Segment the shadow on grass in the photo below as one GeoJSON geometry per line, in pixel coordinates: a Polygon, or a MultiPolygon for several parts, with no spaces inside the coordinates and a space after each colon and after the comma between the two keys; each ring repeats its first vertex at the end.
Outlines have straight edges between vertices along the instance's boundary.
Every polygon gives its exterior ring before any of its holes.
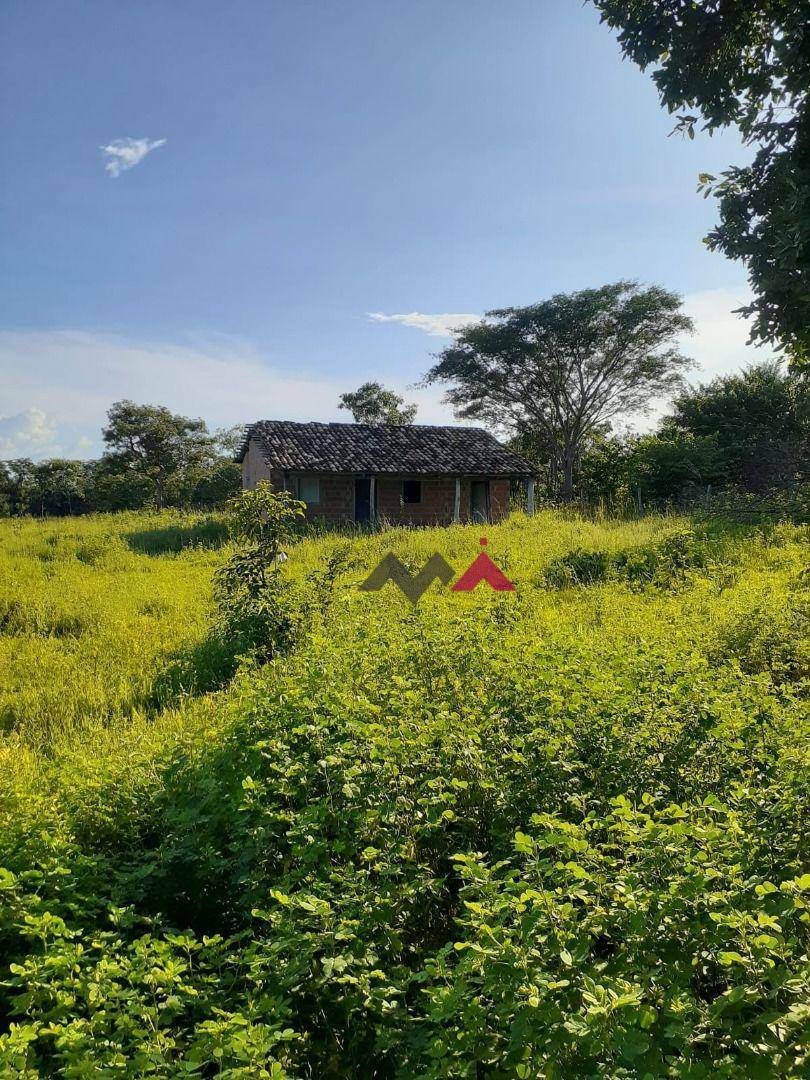
{"type": "Polygon", "coordinates": [[[238,651],[235,643],[230,643],[211,633],[203,641],[172,656],[153,681],[143,703],[147,709],[158,711],[176,706],[184,699],[217,691],[227,686],[236,671],[238,651]]]}
{"type": "Polygon", "coordinates": [[[178,524],[134,531],[124,534],[124,538],[131,549],[139,553],[154,556],[179,553],[188,548],[193,547],[214,550],[221,548],[228,540],[228,529],[224,522],[211,518],[191,524],[178,524]]]}

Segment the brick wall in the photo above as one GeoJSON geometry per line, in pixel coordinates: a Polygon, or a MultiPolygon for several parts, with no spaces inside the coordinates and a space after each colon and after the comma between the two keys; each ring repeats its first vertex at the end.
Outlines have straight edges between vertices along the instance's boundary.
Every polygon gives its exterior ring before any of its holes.
{"type": "Polygon", "coordinates": [[[354,519],[354,477],[347,475],[322,474],[319,478],[319,492],[320,498],[318,503],[307,506],[306,515],[308,520],[319,520],[335,522],[354,519]]]}
{"type": "MultiPolygon", "coordinates": [[[[455,480],[451,478],[421,479],[421,502],[402,504],[402,476],[379,476],[377,480],[377,514],[380,519],[393,523],[423,525],[452,522],[455,494],[455,480]]],[[[462,520],[469,514],[469,483],[462,480],[461,503],[462,520]]]]}
{"type": "Polygon", "coordinates": [[[490,507],[491,517],[493,521],[498,521],[508,516],[509,512],[510,494],[510,479],[499,478],[490,480],[490,507]]]}
{"type": "MultiPolygon", "coordinates": [[[[421,502],[402,504],[402,476],[381,475],[376,478],[376,510],[378,519],[395,524],[431,525],[452,523],[455,495],[455,479],[451,477],[421,478],[421,502]]],[[[354,520],[354,476],[346,474],[319,474],[320,501],[307,507],[307,519],[337,522],[354,520]]],[[[284,484],[284,473],[270,469],[265,462],[257,440],[251,440],[243,462],[243,487],[252,490],[260,480],[269,480],[274,490],[281,490],[284,484]]],[[[509,511],[510,481],[501,478],[489,480],[491,520],[496,521],[507,516],[509,511]]],[[[462,521],[470,521],[470,479],[461,479],[460,517],[462,521]]],[[[296,473],[288,476],[290,487],[294,484],[296,473]]]]}

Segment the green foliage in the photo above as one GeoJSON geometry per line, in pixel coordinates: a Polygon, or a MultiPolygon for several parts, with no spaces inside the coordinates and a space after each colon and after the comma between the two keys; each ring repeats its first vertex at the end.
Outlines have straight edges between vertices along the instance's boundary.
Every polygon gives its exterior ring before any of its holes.
{"type": "Polygon", "coordinates": [[[197,468],[212,456],[213,444],[203,420],[193,420],[173,414],[163,406],[140,405],[128,400],[115,402],[109,409],[107,426],[103,430],[103,438],[109,448],[108,455],[109,463],[134,474],[138,479],[148,484],[156,506],[160,509],[165,503],[167,485],[185,472],[197,468]]]}
{"type": "Polygon", "coordinates": [[[41,515],[56,515],[77,513],[86,508],[87,468],[85,462],[60,459],[52,459],[31,464],[26,486],[26,492],[28,508],[31,512],[41,515]]]}
{"type": "Polygon", "coordinates": [[[626,460],[627,483],[630,490],[641,494],[645,504],[662,505],[690,501],[706,492],[711,486],[724,487],[728,480],[716,434],[698,435],[667,426],[658,434],[641,436],[630,443],[626,460]]]}
{"type": "Polygon", "coordinates": [[[174,506],[212,509],[224,507],[229,500],[236,497],[241,489],[242,483],[241,465],[227,457],[216,457],[187,471],[179,478],[180,482],[168,494],[169,503],[174,506]]]}
{"type": "Polygon", "coordinates": [[[74,1076],[92,1073],[112,1075],[202,1075],[216,1062],[218,1076],[286,1078],[287,1047],[296,1035],[286,1024],[284,1003],[265,997],[250,1016],[225,1008],[229,987],[236,992],[241,980],[252,979],[247,959],[234,963],[232,944],[216,934],[199,940],[194,935],[162,931],[152,920],[137,917],[131,910],[109,907],[105,926],[87,943],[60,918],[41,908],[17,887],[15,876],[7,875],[2,883],[7,903],[16,904],[21,936],[31,948],[23,962],[11,965],[7,987],[20,993],[18,1003],[38,1018],[34,1022],[10,1023],[7,1034],[0,1036],[0,1059],[5,1077],[38,1076],[33,1066],[43,1054],[61,1075],[74,1076]]]}
{"type": "Polygon", "coordinates": [[[750,877],[751,865],[739,857],[749,826],[749,793],[737,791],[728,805],[713,795],[686,806],[646,796],[637,805],[618,795],[599,813],[581,808],[567,819],[549,813],[533,813],[528,831],[514,833],[514,857],[494,865],[478,854],[456,856],[462,880],[460,938],[429,967],[430,1054],[436,1062],[429,1076],[463,1075],[463,1063],[471,1057],[517,1076],[547,1075],[552,1067],[564,1076],[724,1076],[787,1075],[807,1060],[801,1047],[809,1012],[787,956],[802,957],[810,897],[810,874],[775,882],[750,877]]]}
{"type": "Polygon", "coordinates": [[[807,382],[799,376],[783,372],[777,363],[763,363],[738,374],[724,376],[689,390],[676,399],[672,415],[665,423],[662,435],[663,440],[690,438],[694,447],[706,447],[701,471],[711,479],[712,470],[725,486],[736,486],[755,492],[791,487],[807,475],[810,468],[810,396],[807,382]]]}
{"type": "Polygon", "coordinates": [[[641,289],[635,282],[622,281],[599,288],[558,295],[528,307],[490,311],[483,321],[456,331],[454,344],[447,347],[425,377],[425,383],[451,383],[446,399],[461,417],[483,420],[535,440],[548,470],[550,494],[570,501],[573,495],[577,462],[595,437],[602,435],[615,416],[645,408],[652,397],[668,393],[682,385],[682,372],[690,363],[672,343],[677,335],[692,329],[691,320],[681,312],[681,297],[656,286],[641,289]]]}
{"type": "Polygon", "coordinates": [[[23,458],[0,462],[0,498],[2,502],[0,509],[0,515],[30,512],[33,481],[34,464],[30,459],[23,458]]]}
{"type": "Polygon", "coordinates": [[[627,442],[615,437],[595,437],[580,458],[576,479],[577,494],[591,504],[600,501],[615,506],[621,502],[628,500],[628,461],[630,450],[627,442]]]}
{"type": "Polygon", "coordinates": [[[730,167],[718,178],[705,173],[699,180],[705,195],[717,195],[721,221],[706,239],[710,247],[746,264],[755,300],[743,311],[754,315],[753,338],[785,346],[801,367],[810,355],[810,184],[807,165],[810,142],[810,56],[807,50],[807,6],[794,0],[726,0],[722,3],[686,0],[593,0],[604,21],[617,31],[622,51],[644,70],[650,66],[663,104],[669,111],[688,110],[678,117],[678,128],[692,137],[701,115],[709,132],[734,124],[755,152],[750,165],[730,167]]]}
{"type": "Polygon", "coordinates": [[[254,489],[244,491],[228,505],[228,525],[236,549],[225,564],[217,572],[214,591],[220,614],[219,631],[225,639],[237,642],[239,652],[255,651],[265,656],[290,644],[295,633],[295,618],[290,606],[285,604],[287,590],[279,572],[281,564],[287,557],[284,545],[292,539],[305,517],[305,504],[297,500],[288,491],[274,492],[267,482],[261,482],[254,489]]]}
{"type": "MultiPolygon", "coordinates": [[[[108,454],[95,461],[73,461],[50,459],[35,463],[25,459],[0,463],[0,517],[10,515],[62,516],[96,512],[139,509],[152,505],[157,501],[154,483],[147,473],[133,467],[121,457],[108,454]]],[[[207,453],[193,456],[179,467],[167,470],[161,481],[160,499],[165,506],[200,509],[221,507],[241,489],[241,468],[235,461],[207,453]]]]}
{"type": "Polygon", "coordinates": [[[87,502],[91,512],[106,513],[127,510],[138,510],[150,507],[153,501],[154,492],[148,478],[128,469],[109,455],[105,455],[100,459],[91,463],[89,473],[87,488],[87,502]]]}
{"type": "Polygon", "coordinates": [[[810,402],[806,378],[768,361],[736,374],[721,377],[681,393],[656,433],[626,439],[594,438],[580,459],[577,477],[577,493],[590,503],[602,500],[613,506],[641,501],[643,506],[685,505],[705,501],[710,493],[747,492],[778,500],[783,492],[796,492],[810,469],[810,402]]]}
{"type": "MultiPolygon", "coordinates": [[[[518,584],[512,595],[430,589],[415,608],[394,588],[368,594],[354,587],[388,550],[413,567],[437,549],[460,571],[478,551],[478,527],[390,531],[363,537],[301,537],[279,569],[289,600],[306,617],[291,649],[239,671],[230,687],[142,721],[116,721],[34,746],[18,735],[0,744],[0,1071],[11,1077],[95,1075],[464,1078],[483,1077],[805,1077],[808,1067],[810,880],[807,863],[810,746],[805,681],[806,527],[704,524],[664,517],[598,524],[542,512],[490,527],[488,550],[518,584]],[[554,565],[588,567],[589,585],[549,591],[545,577],[554,565]]],[[[280,552],[287,526],[245,509],[235,524],[242,542],[280,552]]],[[[109,534],[87,554],[111,576],[122,553],[109,534]]],[[[134,553],[135,564],[187,568],[184,553],[134,553]]],[[[28,531],[19,543],[37,563],[44,544],[28,531]]],[[[47,563],[62,581],[73,571],[73,555],[47,563]]],[[[54,552],[78,542],[48,523],[54,552]]],[[[111,680],[126,660],[121,652],[108,659],[111,680]]]]}
{"type": "Polygon", "coordinates": [[[660,588],[676,588],[687,583],[691,571],[716,567],[718,555],[717,544],[704,534],[685,528],[673,532],[654,543],[637,548],[625,549],[614,553],[576,549],[550,562],[544,579],[549,586],[558,588],[579,585],[589,585],[610,580],[641,587],[651,585],[660,588]]]}
{"type": "Polygon", "coordinates": [[[341,394],[338,408],[351,411],[355,422],[366,424],[381,424],[403,426],[413,424],[418,408],[415,404],[406,405],[403,398],[392,391],[386,389],[378,382],[367,382],[359,387],[357,391],[341,394]]]}

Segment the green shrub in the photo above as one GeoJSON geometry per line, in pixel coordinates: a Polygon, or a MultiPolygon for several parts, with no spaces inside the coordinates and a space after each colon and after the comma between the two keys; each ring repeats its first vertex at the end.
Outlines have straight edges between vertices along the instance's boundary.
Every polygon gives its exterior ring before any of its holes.
{"type": "MultiPolygon", "coordinates": [[[[371,594],[354,587],[389,549],[415,569],[437,548],[459,570],[478,552],[478,529],[398,530],[353,539],[302,537],[279,570],[284,599],[299,627],[291,648],[243,665],[227,690],[171,699],[171,708],[52,737],[42,751],[17,731],[0,745],[0,1072],[13,1076],[538,1077],[805,1077],[808,1065],[810,880],[807,863],[810,728],[802,697],[800,626],[781,613],[802,610],[804,547],[801,530],[701,532],[674,520],[594,524],[540,514],[489,528],[489,548],[518,584],[515,594],[458,594],[434,586],[415,607],[392,586],[371,594]],[[549,591],[537,571],[554,564],[586,568],[599,586],[549,591]],[[779,650],[762,653],[770,627],[779,650]]],[[[170,564],[177,581],[210,551],[132,556],[155,575],[170,564]]],[[[139,620],[164,619],[170,592],[135,596],[139,620]]],[[[124,651],[107,655],[108,673],[129,671],[124,651]]],[[[98,627],[78,639],[46,643],[85,651],[98,627]]],[[[64,559],[59,573],[76,574],[77,560],[64,559]]],[[[188,676],[205,659],[190,653],[188,676]]]]}
{"type": "Polygon", "coordinates": [[[609,553],[601,551],[591,551],[577,549],[552,561],[546,571],[545,580],[550,587],[561,588],[577,585],[589,585],[607,580],[614,566],[614,561],[609,553]]]}
{"type": "Polygon", "coordinates": [[[267,657],[280,649],[288,648],[295,638],[297,618],[294,607],[287,602],[289,591],[280,573],[280,564],[288,557],[283,545],[291,539],[304,516],[304,505],[285,491],[274,493],[266,482],[261,482],[255,489],[245,491],[228,505],[229,532],[237,548],[218,571],[215,580],[215,596],[219,609],[219,632],[223,638],[236,642],[238,650],[267,657]]]}
{"type": "Polygon", "coordinates": [[[586,586],[610,580],[624,582],[636,586],[652,585],[667,589],[682,587],[692,571],[709,569],[713,564],[713,545],[707,537],[688,528],[682,528],[649,545],[611,552],[576,549],[552,560],[545,571],[544,580],[549,587],[562,588],[580,585],[586,586]]]}

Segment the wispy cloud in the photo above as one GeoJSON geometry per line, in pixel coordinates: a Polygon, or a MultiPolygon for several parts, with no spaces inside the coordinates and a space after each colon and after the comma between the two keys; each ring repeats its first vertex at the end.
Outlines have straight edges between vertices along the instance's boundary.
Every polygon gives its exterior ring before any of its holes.
{"type": "MultiPolygon", "coordinates": [[[[750,323],[733,312],[749,302],[752,295],[746,286],[693,292],[684,296],[684,309],[695,321],[695,333],[684,337],[680,343],[683,353],[695,359],[695,366],[687,375],[689,383],[705,382],[717,376],[739,371],[746,366],[773,357],[773,351],[767,347],[757,348],[747,344],[750,323]]],[[[409,314],[370,313],[369,318],[377,322],[392,322],[417,328],[432,336],[449,338],[454,329],[480,320],[481,316],[470,314],[426,314],[414,312],[409,314]]],[[[630,427],[645,430],[654,428],[669,407],[667,401],[654,402],[648,415],[627,417],[630,427]]]]}
{"type": "MultiPolygon", "coordinates": [[[[3,407],[14,416],[0,423],[0,457],[94,456],[102,450],[100,434],[110,403],[127,397],[140,402],[162,404],[183,415],[204,418],[211,428],[268,418],[296,420],[347,421],[346,413],[338,410],[339,395],[371,378],[380,378],[379,372],[364,369],[334,381],[283,369],[268,362],[249,342],[218,336],[193,346],[171,342],[144,342],[87,331],[0,331],[0,369],[3,373],[3,407]],[[38,425],[44,436],[39,442],[33,437],[38,425]],[[21,413],[29,417],[27,426],[20,418],[21,413]]],[[[441,402],[442,392],[437,388],[413,390],[404,379],[384,378],[386,385],[418,404],[419,423],[452,423],[452,411],[441,402]]]]}
{"type": "Polygon", "coordinates": [[[105,168],[108,174],[114,178],[119,176],[122,172],[132,168],[137,165],[152,151],[166,144],[167,138],[152,140],[145,138],[123,137],[114,140],[100,148],[106,159],[105,168]]]}
{"type": "Polygon", "coordinates": [[[392,322],[419,329],[430,336],[441,337],[451,337],[454,330],[479,321],[482,316],[477,314],[448,313],[430,314],[415,312],[404,314],[386,314],[377,312],[368,314],[369,319],[376,322],[392,322]]]}
{"type": "MultiPolygon", "coordinates": [[[[346,421],[346,414],[336,408],[340,394],[376,377],[419,406],[418,423],[452,423],[452,411],[441,402],[442,388],[412,389],[406,379],[389,379],[372,370],[360,370],[334,381],[279,368],[246,341],[217,337],[192,346],[175,342],[136,341],[89,331],[0,331],[0,360],[5,418],[0,417],[0,457],[91,457],[102,451],[100,433],[109,404],[121,398],[164,405],[187,416],[202,416],[212,428],[266,418],[346,421]]],[[[685,309],[696,321],[696,333],[682,341],[683,351],[697,360],[689,381],[697,382],[736,370],[771,355],[769,350],[746,345],[747,323],[731,312],[749,300],[748,291],[743,288],[697,292],[685,296],[685,309]]],[[[383,316],[375,320],[401,322],[437,336],[440,326],[446,337],[450,318],[460,326],[479,318],[473,315],[421,315],[383,316]],[[440,320],[426,331],[422,320],[440,320]]],[[[633,427],[650,428],[667,408],[662,402],[649,418],[630,418],[633,427]]],[[[414,369],[412,378],[420,376],[425,364],[414,369]]]]}

